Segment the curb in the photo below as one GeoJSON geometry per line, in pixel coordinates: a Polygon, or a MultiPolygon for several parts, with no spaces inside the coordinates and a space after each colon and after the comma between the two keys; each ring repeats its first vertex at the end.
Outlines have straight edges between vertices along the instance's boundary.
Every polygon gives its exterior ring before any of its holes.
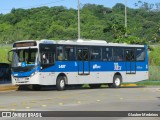
{"type": "Polygon", "coordinates": [[[135,87],[139,85],[134,84],[123,84],[120,86],[125,87],[135,87]]]}
{"type": "Polygon", "coordinates": [[[18,86],[12,85],[0,85],[0,91],[6,91],[13,90],[17,90],[18,88],[18,86]]]}
{"type": "MultiPolygon", "coordinates": [[[[14,85],[0,85],[0,91],[6,91],[13,90],[17,90],[18,88],[18,86],[14,85]]],[[[122,84],[121,87],[135,87],[139,85],[133,84],[122,84]]]]}

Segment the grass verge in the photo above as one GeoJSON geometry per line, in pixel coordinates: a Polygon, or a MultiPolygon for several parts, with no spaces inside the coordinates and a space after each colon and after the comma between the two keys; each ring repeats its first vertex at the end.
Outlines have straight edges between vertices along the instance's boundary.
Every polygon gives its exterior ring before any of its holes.
{"type": "MultiPolygon", "coordinates": [[[[134,83],[124,83],[120,86],[124,87],[128,87],[126,86],[130,87],[141,86],[160,86],[160,80],[144,80],[146,81],[142,81],[134,83]]],[[[89,88],[91,87],[87,84],[82,85],[83,88],[89,88]]],[[[108,87],[108,85],[101,85],[101,87],[108,87]]]]}
{"type": "Polygon", "coordinates": [[[160,86],[160,80],[154,80],[156,81],[150,80],[144,80],[146,81],[142,81],[135,83],[139,86],[160,86]]]}

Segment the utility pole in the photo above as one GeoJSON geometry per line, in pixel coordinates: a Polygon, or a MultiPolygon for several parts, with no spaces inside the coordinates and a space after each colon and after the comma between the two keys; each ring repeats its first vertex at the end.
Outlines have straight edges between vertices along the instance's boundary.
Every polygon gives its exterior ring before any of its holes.
{"type": "Polygon", "coordinates": [[[126,32],[125,33],[125,37],[127,37],[127,0],[125,0],[125,26],[126,32]]]}
{"type": "Polygon", "coordinates": [[[78,0],[78,39],[80,39],[80,1],[78,0]]]}

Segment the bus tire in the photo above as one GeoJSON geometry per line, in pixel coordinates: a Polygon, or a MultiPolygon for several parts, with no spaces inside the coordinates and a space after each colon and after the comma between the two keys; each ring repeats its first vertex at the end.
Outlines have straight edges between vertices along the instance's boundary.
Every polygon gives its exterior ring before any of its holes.
{"type": "Polygon", "coordinates": [[[122,81],[122,77],[119,75],[115,75],[113,78],[113,82],[112,87],[115,88],[119,88],[121,85],[122,81]]]}
{"type": "Polygon", "coordinates": [[[57,79],[56,83],[56,87],[58,91],[63,91],[65,88],[65,83],[66,77],[64,76],[59,76],[57,79]]]}

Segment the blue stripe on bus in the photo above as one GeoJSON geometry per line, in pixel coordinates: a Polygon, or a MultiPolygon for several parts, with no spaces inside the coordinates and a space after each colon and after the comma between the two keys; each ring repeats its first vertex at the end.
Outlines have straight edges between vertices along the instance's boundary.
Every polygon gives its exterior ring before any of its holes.
{"type": "Polygon", "coordinates": [[[88,71],[93,72],[104,72],[127,71],[148,71],[148,65],[147,63],[143,61],[144,62],[95,62],[85,62],[69,61],[71,62],[65,61],[57,61],[56,64],[50,67],[40,70],[40,67],[38,67],[30,71],[26,72],[13,72],[12,75],[13,73],[16,78],[16,76],[18,77],[29,76],[36,71],[45,72],[81,72],[85,71],[84,72],[88,71]],[[83,66],[84,64],[84,68],[83,66]]]}
{"type": "MultiPolygon", "coordinates": [[[[94,72],[95,71],[107,71],[105,72],[110,71],[126,71],[126,64],[129,67],[130,67],[131,65],[131,70],[135,68],[133,67],[137,68],[134,70],[139,71],[148,71],[148,66],[145,66],[148,64],[144,62],[83,62],[85,63],[81,62],[73,61],[71,62],[56,62],[56,64],[55,65],[50,67],[43,70],[41,71],[44,72],[75,72],[81,69],[83,69],[87,70],[87,69],[94,72]],[[82,68],[84,63],[84,66],[85,64],[84,68],[82,68]]],[[[130,68],[127,68],[129,69],[130,69],[130,68]]]]}

